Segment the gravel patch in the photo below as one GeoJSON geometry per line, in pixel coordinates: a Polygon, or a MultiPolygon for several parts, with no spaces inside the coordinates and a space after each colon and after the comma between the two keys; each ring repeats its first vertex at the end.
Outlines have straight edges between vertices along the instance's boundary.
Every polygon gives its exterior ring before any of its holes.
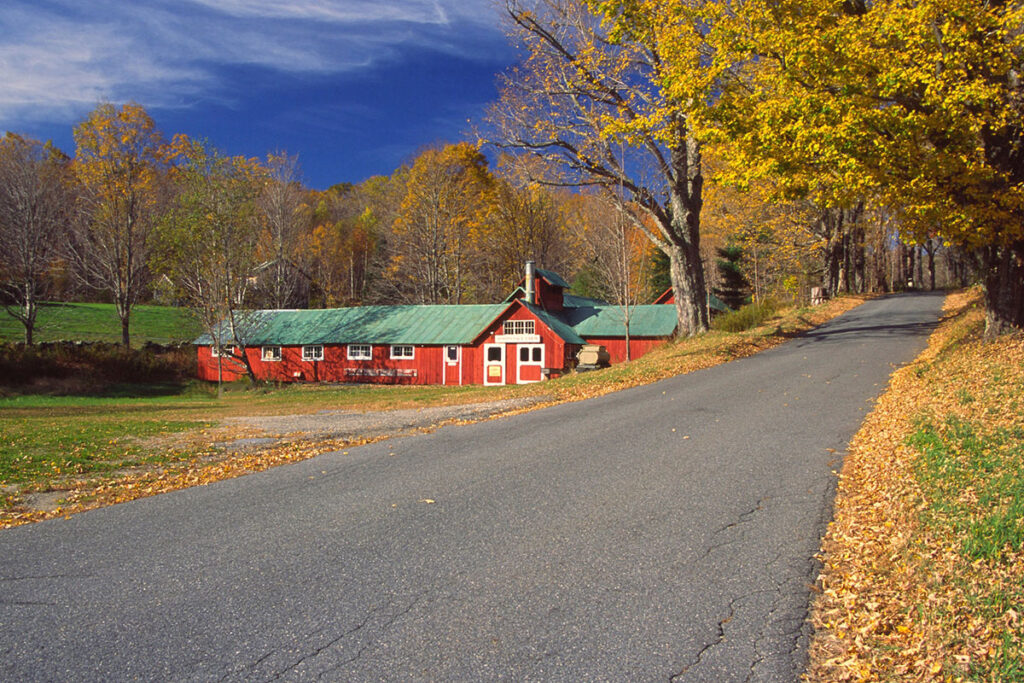
{"type": "Polygon", "coordinates": [[[334,439],[371,438],[383,435],[392,435],[453,421],[480,420],[499,414],[528,407],[546,400],[544,397],[530,397],[480,403],[370,412],[343,410],[328,410],[305,414],[237,417],[223,419],[222,425],[244,428],[248,432],[259,434],[257,438],[239,439],[235,441],[218,443],[228,447],[251,447],[255,445],[266,445],[276,440],[315,439],[321,440],[334,439]]]}

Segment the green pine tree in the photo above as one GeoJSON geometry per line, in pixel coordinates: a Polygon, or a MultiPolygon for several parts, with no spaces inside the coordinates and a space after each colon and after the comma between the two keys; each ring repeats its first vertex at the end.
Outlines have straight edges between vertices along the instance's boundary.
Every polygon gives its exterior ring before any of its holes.
{"type": "Polygon", "coordinates": [[[740,246],[730,245],[716,250],[719,258],[715,261],[722,285],[713,289],[715,295],[731,308],[738,309],[750,302],[750,283],[743,274],[740,263],[744,253],[740,246]]]}

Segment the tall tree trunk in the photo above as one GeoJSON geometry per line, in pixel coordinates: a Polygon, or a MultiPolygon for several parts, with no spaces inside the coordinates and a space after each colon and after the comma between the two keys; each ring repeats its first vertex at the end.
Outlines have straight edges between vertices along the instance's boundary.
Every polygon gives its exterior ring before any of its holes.
{"type": "Polygon", "coordinates": [[[223,355],[224,351],[219,347],[215,340],[213,348],[218,348],[217,369],[217,395],[218,399],[223,398],[224,391],[223,386],[223,355]]]}
{"type": "Polygon", "coordinates": [[[707,297],[699,251],[699,247],[672,244],[669,249],[670,273],[678,318],[680,322],[679,335],[691,336],[708,330],[707,297]]]}
{"type": "Polygon", "coordinates": [[[34,281],[29,280],[24,285],[24,304],[22,308],[22,314],[18,316],[25,329],[24,335],[26,345],[31,346],[34,342],[34,331],[38,308],[37,304],[36,295],[37,286],[34,281]]]}
{"type": "Polygon", "coordinates": [[[916,245],[913,249],[914,256],[918,259],[918,276],[913,280],[914,284],[923,289],[925,288],[925,248],[920,245],[916,245]]]}
{"type": "Polygon", "coordinates": [[[126,311],[121,317],[122,337],[122,344],[126,350],[130,348],[129,319],[130,314],[126,311]]]}
{"type": "Polygon", "coordinates": [[[825,239],[823,251],[823,270],[822,285],[828,297],[832,298],[838,295],[840,291],[841,281],[842,231],[842,214],[840,210],[827,209],[820,219],[821,225],[819,232],[825,239]]]}
{"type": "Polygon", "coordinates": [[[864,293],[868,288],[866,275],[865,234],[865,228],[862,221],[858,220],[855,226],[851,240],[853,251],[853,275],[854,291],[857,293],[864,293]]]}
{"type": "Polygon", "coordinates": [[[666,231],[669,241],[667,254],[670,261],[670,273],[679,323],[678,334],[691,336],[705,332],[709,326],[709,318],[707,310],[707,295],[703,264],[700,252],[700,217],[703,204],[703,193],[702,159],[700,145],[692,136],[688,135],[685,122],[679,121],[679,143],[671,151],[672,179],[669,189],[670,226],[666,231]]]}
{"type": "Polygon", "coordinates": [[[905,250],[906,263],[905,267],[906,285],[907,288],[912,288],[916,285],[915,274],[915,264],[916,248],[912,246],[907,246],[905,250]]]}
{"type": "Polygon", "coordinates": [[[627,311],[625,319],[625,360],[628,362],[632,360],[631,355],[631,344],[630,321],[630,317],[628,311],[627,311]]]}
{"type": "Polygon", "coordinates": [[[928,259],[929,285],[929,291],[934,291],[936,286],[935,258],[936,246],[933,240],[929,240],[925,247],[928,259]]]}
{"type": "MultiPolygon", "coordinates": [[[[246,339],[243,344],[242,337],[244,334],[247,338],[251,332],[252,320],[248,320],[238,321],[238,312],[229,309],[228,318],[230,322],[234,348],[234,352],[238,355],[237,360],[241,361],[246,370],[250,383],[254,386],[258,384],[257,378],[248,356],[247,350],[249,346],[246,339]]],[[[245,318],[245,314],[241,314],[245,318]]]]}
{"type": "Polygon", "coordinates": [[[986,247],[982,255],[985,266],[985,290],[986,322],[985,337],[990,338],[1024,330],[1024,240],[1019,240],[1007,247],[986,247]]]}

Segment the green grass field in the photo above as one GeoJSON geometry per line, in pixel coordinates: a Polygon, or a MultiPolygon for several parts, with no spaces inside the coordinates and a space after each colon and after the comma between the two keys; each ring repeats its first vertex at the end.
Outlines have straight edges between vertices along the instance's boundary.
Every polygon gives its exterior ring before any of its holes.
{"type": "MultiPolygon", "coordinates": [[[[39,307],[35,332],[35,342],[60,341],[83,341],[120,343],[121,339],[121,325],[113,304],[85,303],[46,303],[39,307]]],[[[161,344],[190,341],[201,334],[200,326],[188,309],[162,306],[140,305],[133,308],[130,324],[131,344],[137,347],[148,341],[161,344]]],[[[0,311],[0,342],[17,342],[24,340],[24,328],[20,322],[5,312],[0,311]]]]}
{"type": "Polygon", "coordinates": [[[225,417],[241,415],[297,413],[328,409],[382,410],[495,399],[523,389],[509,388],[365,385],[340,387],[300,385],[252,390],[241,384],[231,386],[222,399],[217,399],[215,386],[195,382],[184,385],[129,385],[111,388],[102,396],[17,395],[0,398],[0,486],[23,485],[45,489],[56,479],[77,475],[90,476],[143,464],[167,462],[191,455],[154,446],[150,439],[209,426],[225,417]]]}

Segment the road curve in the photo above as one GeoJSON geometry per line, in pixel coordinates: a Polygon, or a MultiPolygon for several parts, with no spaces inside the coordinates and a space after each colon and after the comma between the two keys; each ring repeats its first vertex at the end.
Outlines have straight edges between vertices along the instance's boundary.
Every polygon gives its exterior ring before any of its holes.
{"type": "Polygon", "coordinates": [[[915,294],[877,299],[772,351],[714,368],[594,399],[331,454],[253,475],[0,532],[0,680],[574,680],[794,681],[805,666],[807,631],[805,618],[819,540],[827,522],[843,451],[892,371],[920,352],[941,308],[941,295],[915,294]]]}

